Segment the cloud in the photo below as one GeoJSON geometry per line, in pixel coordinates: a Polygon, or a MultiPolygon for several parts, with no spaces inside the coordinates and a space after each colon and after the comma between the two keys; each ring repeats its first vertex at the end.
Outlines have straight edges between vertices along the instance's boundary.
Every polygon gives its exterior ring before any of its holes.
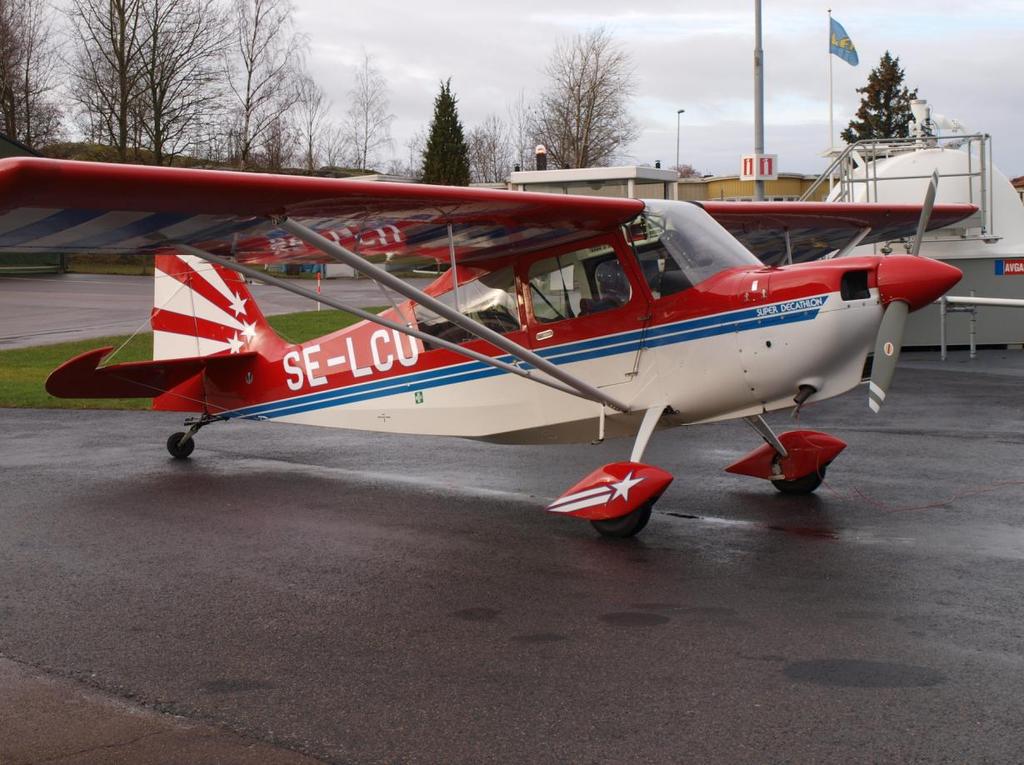
{"type": "MultiPolygon", "coordinates": [[[[388,78],[396,156],[406,154],[404,144],[429,122],[439,82],[450,76],[466,129],[493,113],[504,114],[506,104],[521,91],[534,95],[544,86],[544,66],[558,39],[601,25],[609,29],[634,60],[637,82],[631,106],[644,131],[629,152],[640,162],[675,161],[675,110],[686,108],[680,127],[683,159],[712,172],[735,172],[741,154],[753,150],[752,11],[750,0],[728,0],[679,8],[683,3],[654,0],[629,10],[618,0],[567,0],[563,2],[467,3],[439,0],[428,4],[390,0],[369,4],[346,4],[343,12],[327,0],[298,0],[297,24],[311,39],[308,65],[341,114],[364,46],[388,78]]],[[[993,135],[995,160],[1009,176],[1024,173],[1024,145],[1017,141],[1016,105],[1024,101],[1024,79],[1019,76],[1019,43],[1024,26],[1024,4],[1007,0],[991,0],[965,5],[958,0],[906,0],[898,5],[878,0],[863,0],[833,9],[859,49],[861,65],[855,69],[834,58],[835,122],[837,132],[849,122],[860,101],[856,91],[886,49],[901,57],[909,83],[940,112],[993,135]]],[[[817,172],[825,167],[819,154],[827,145],[827,17],[819,0],[764,4],[766,149],[779,155],[782,171],[817,172]]]]}

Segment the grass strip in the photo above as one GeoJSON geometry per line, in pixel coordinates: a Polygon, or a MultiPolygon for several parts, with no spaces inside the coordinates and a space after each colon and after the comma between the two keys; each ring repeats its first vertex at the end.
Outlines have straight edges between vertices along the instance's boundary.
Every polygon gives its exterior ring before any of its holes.
{"type": "MultiPolygon", "coordinates": [[[[50,396],[44,389],[45,378],[59,365],[84,352],[105,346],[119,348],[128,340],[128,336],[105,337],[18,349],[0,351],[0,407],[14,408],[114,409],[145,410],[150,408],[151,399],[61,399],[50,396]]],[[[268,322],[278,334],[291,343],[306,342],[360,321],[350,314],[333,310],[323,310],[276,315],[268,317],[268,322]]],[[[138,333],[109,363],[152,360],[152,333],[138,333]]]]}

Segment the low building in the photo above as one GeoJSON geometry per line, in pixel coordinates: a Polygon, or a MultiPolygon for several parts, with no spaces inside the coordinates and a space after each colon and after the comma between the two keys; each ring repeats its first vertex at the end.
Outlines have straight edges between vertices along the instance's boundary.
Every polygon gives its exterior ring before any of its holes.
{"type": "Polygon", "coordinates": [[[1011,179],[1011,183],[1014,189],[1017,193],[1023,204],[1024,202],[1024,176],[1021,176],[1011,179]]]}
{"type": "MultiPolygon", "coordinates": [[[[679,180],[678,199],[692,201],[710,200],[725,201],[752,201],[754,196],[754,181],[742,180],[737,174],[727,176],[708,176],[700,178],[685,178],[679,180]]],[[[796,201],[801,199],[803,195],[819,176],[794,173],[779,173],[777,179],[764,181],[764,201],[796,201]]],[[[812,201],[822,201],[827,193],[827,187],[822,185],[812,201]]]]}
{"type": "Polygon", "coordinates": [[[620,166],[589,168],[521,171],[511,173],[508,187],[513,190],[547,193],[589,195],[596,196],[659,199],[677,199],[677,175],[675,171],[642,166],[620,166]]]}
{"type": "Polygon", "coordinates": [[[24,156],[40,156],[39,154],[27,146],[16,140],[0,133],[0,159],[11,157],[24,156]]]}
{"type": "MultiPolygon", "coordinates": [[[[6,254],[0,255],[0,274],[53,273],[59,273],[63,271],[64,262],[62,256],[55,254],[34,254],[6,254]]],[[[12,157],[33,156],[40,156],[38,153],[20,142],[0,133],[0,159],[12,157]]]]}
{"type": "MultiPolygon", "coordinates": [[[[556,170],[537,170],[512,172],[507,187],[513,190],[534,192],[652,199],[751,201],[754,193],[754,182],[741,180],[738,176],[712,176],[679,179],[674,171],[642,166],[611,167],[556,170]]],[[[793,173],[780,173],[776,180],[765,181],[765,201],[797,201],[818,176],[793,173]]],[[[822,188],[816,199],[823,199],[827,189],[822,188]]]]}

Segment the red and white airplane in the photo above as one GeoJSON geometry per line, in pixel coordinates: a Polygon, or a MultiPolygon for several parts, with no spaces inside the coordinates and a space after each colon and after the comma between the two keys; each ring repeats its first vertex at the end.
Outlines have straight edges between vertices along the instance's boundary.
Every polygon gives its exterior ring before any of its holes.
{"type": "Polygon", "coordinates": [[[631,536],[642,529],[673,476],[641,460],[655,429],[743,417],[765,443],[726,470],[770,480],[782,492],[811,493],[845,444],[833,436],[804,429],[776,435],[761,415],[846,393],[861,382],[867,356],[874,350],[868,402],[878,412],[893,376],[906,314],[936,299],[960,279],[957,268],[913,255],[813,259],[866,242],[892,240],[963,219],[976,209],[967,205],[919,206],[645,201],[28,159],[0,160],[0,252],[157,252],[153,313],[154,360],[101,366],[111,348],[100,348],[70,360],[50,374],[46,390],[63,397],[153,397],[154,408],[197,413],[166,445],[176,459],[191,455],[199,429],[214,422],[247,419],[402,433],[458,436],[514,444],[591,442],[614,436],[634,437],[629,459],[602,466],[567,490],[546,510],[587,519],[605,536],[631,536]],[[246,287],[248,276],[362,316],[363,322],[302,344],[289,344],[270,328],[246,287]],[[346,263],[400,296],[377,316],[274,277],[253,264],[314,261],[346,263]],[[451,266],[432,286],[419,291],[381,267],[426,259],[451,266]],[[797,264],[765,266],[731,231],[769,261],[797,264]]]}

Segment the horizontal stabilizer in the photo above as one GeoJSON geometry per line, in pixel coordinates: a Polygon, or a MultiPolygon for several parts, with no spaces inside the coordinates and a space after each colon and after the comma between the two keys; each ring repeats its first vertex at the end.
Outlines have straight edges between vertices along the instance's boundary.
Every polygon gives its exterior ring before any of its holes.
{"type": "Polygon", "coordinates": [[[64,363],[50,374],[45,383],[47,393],[59,398],[154,398],[172,389],[200,373],[211,369],[244,368],[252,363],[257,355],[255,351],[222,356],[185,358],[153,361],[123,363],[100,368],[99,364],[111,351],[113,347],[103,347],[82,354],[64,363]]]}

